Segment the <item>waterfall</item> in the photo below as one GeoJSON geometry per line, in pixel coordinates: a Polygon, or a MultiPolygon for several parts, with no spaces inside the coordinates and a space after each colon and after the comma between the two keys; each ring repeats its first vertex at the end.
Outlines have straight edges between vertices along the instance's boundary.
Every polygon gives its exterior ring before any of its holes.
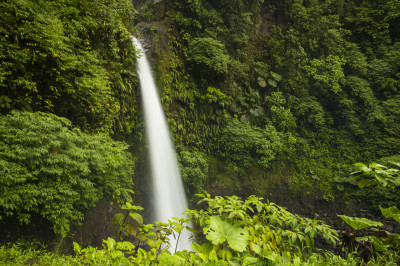
{"type": "MultiPolygon", "coordinates": [[[[144,118],[146,134],[149,148],[152,182],[152,192],[153,205],[151,208],[153,219],[156,221],[166,222],[173,217],[182,217],[182,212],[187,209],[187,202],[179,170],[174,147],[171,139],[169,133],[165,116],[158,95],[156,86],[151,72],[151,68],[141,45],[137,39],[133,37],[133,43],[138,50],[143,51],[137,62],[137,70],[139,77],[144,113],[144,118]]],[[[177,250],[191,250],[191,245],[189,239],[190,233],[184,229],[179,239],[177,250]]],[[[175,252],[176,241],[171,235],[170,240],[171,244],[170,251],[175,252]]]]}

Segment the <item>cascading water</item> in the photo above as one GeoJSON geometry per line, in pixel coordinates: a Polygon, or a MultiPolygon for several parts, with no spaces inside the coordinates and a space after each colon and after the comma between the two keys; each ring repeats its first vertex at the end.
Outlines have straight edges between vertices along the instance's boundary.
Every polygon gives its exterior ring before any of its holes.
{"type": "MultiPolygon", "coordinates": [[[[151,68],[141,45],[135,37],[132,42],[138,50],[143,52],[137,62],[137,71],[139,76],[144,113],[146,135],[148,140],[152,179],[152,195],[154,202],[152,208],[152,218],[158,221],[166,222],[173,217],[182,217],[182,213],[187,207],[187,203],[185,194],[179,171],[178,165],[174,148],[169,134],[165,116],[158,95],[155,83],[151,72],[151,68]]],[[[189,238],[190,234],[187,230],[183,230],[178,242],[177,250],[191,250],[189,238]]],[[[174,253],[176,246],[176,240],[170,239],[171,244],[170,251],[174,253]]]]}

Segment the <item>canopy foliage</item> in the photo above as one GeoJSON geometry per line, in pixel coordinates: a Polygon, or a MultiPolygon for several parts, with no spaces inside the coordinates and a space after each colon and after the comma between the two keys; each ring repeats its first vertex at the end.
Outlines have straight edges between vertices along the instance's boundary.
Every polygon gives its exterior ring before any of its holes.
{"type": "Polygon", "coordinates": [[[4,113],[12,109],[50,112],[68,118],[75,124],[86,130],[120,133],[131,133],[136,120],[136,103],[133,85],[136,83],[135,64],[135,51],[131,41],[131,35],[135,30],[131,23],[135,11],[130,1],[125,0],[115,1],[104,0],[100,1],[69,1],[7,0],[0,3],[1,18],[0,37],[0,111],[4,113]]]}

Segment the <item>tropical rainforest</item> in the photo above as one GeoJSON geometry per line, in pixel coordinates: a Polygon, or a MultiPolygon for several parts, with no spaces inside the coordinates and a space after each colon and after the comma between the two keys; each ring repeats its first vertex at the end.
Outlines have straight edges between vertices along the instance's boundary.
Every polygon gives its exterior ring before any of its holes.
{"type": "Polygon", "coordinates": [[[86,264],[109,265],[322,265],[397,265],[400,261],[400,46],[400,0],[394,0],[118,0],[4,0],[0,4],[0,226],[1,230],[0,263],[8,265],[75,265],[86,264]],[[172,138],[175,145],[181,174],[190,205],[185,218],[173,219],[168,223],[143,223],[142,205],[145,192],[139,184],[145,183],[146,143],[136,62],[140,52],[132,43],[133,35],[142,40],[151,63],[172,138]],[[87,218],[86,213],[105,197],[121,211],[111,219],[119,238],[104,236],[103,246],[84,246],[72,234],[87,218]],[[286,200],[332,203],[342,201],[351,202],[368,214],[363,217],[355,217],[344,209],[332,211],[343,227],[335,227],[327,220],[323,221],[284,206],[286,200]],[[183,230],[191,230],[196,236],[191,249],[172,253],[168,248],[170,238],[178,237],[183,230]],[[31,230],[42,232],[43,228],[54,235],[46,240],[29,238],[31,230]],[[280,206],[272,202],[279,193],[280,206]],[[190,221],[194,226],[185,226],[190,221]]]}

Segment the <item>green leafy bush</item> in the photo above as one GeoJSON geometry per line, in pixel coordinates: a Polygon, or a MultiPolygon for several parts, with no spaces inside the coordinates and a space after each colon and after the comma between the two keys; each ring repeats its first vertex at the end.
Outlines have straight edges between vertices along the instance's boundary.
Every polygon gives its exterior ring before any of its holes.
{"type": "Polygon", "coordinates": [[[356,231],[373,226],[382,226],[383,224],[379,222],[373,221],[365,218],[351,217],[344,215],[337,215],[344,221],[356,231]]]}
{"type": "Polygon", "coordinates": [[[77,265],[78,261],[74,257],[70,255],[62,255],[52,252],[44,250],[43,246],[32,243],[12,243],[0,246],[0,265],[65,265],[77,265]]]}
{"type": "Polygon", "coordinates": [[[207,176],[208,170],[208,165],[206,161],[201,153],[197,152],[181,151],[179,158],[179,162],[181,175],[185,185],[186,191],[188,196],[192,198],[194,194],[201,192],[203,189],[204,183],[207,176]]]}
{"type": "Polygon", "coordinates": [[[78,129],[73,127],[69,120],[51,114],[22,112],[13,111],[8,115],[0,117],[0,219],[6,216],[16,216],[21,223],[29,224],[31,215],[35,214],[39,215],[53,223],[55,232],[64,235],[69,229],[71,225],[80,221],[83,217],[83,211],[94,205],[98,199],[104,196],[114,197],[120,200],[130,200],[133,171],[133,162],[125,144],[114,141],[108,136],[104,134],[97,134],[91,135],[83,133],[78,129]]]}
{"type": "Polygon", "coordinates": [[[202,73],[206,73],[211,76],[215,73],[219,75],[227,74],[228,69],[229,57],[225,52],[225,48],[223,44],[219,41],[215,39],[207,37],[209,38],[197,38],[193,39],[189,46],[189,61],[191,61],[198,66],[202,73]]]}
{"type": "Polygon", "coordinates": [[[283,134],[277,131],[274,126],[268,125],[263,129],[255,126],[251,126],[250,124],[241,122],[236,119],[232,119],[226,127],[221,138],[222,148],[224,156],[244,167],[258,166],[258,167],[263,169],[270,167],[272,162],[284,149],[285,140],[283,134]]]}
{"type": "MultiPolygon", "coordinates": [[[[146,263],[164,265],[200,265],[214,263],[218,265],[228,265],[232,262],[239,265],[265,265],[271,263],[283,263],[287,264],[292,262],[296,265],[310,259],[319,261],[323,260],[323,256],[315,254],[314,238],[320,236],[334,245],[338,242],[337,232],[321,221],[313,220],[292,214],[281,207],[272,203],[263,203],[261,198],[250,196],[244,202],[236,196],[218,197],[213,198],[207,193],[196,195],[202,198],[198,203],[206,205],[204,209],[198,210],[188,210],[184,213],[188,218],[173,218],[166,223],[144,224],[142,217],[138,212],[143,208],[129,204],[124,205],[123,209],[128,211],[125,215],[121,213],[115,215],[113,220],[114,224],[119,224],[121,233],[136,237],[136,248],[126,252],[126,256],[131,262],[142,265],[146,263]],[[183,250],[171,254],[169,248],[172,237],[179,241],[182,230],[189,230],[197,236],[192,243],[192,250],[183,250]],[[197,231],[187,226],[189,221],[195,222],[197,231]],[[143,248],[143,242],[149,246],[147,250],[143,248]]],[[[107,256],[111,245],[113,252],[118,252],[118,246],[125,246],[124,242],[116,243],[111,239],[107,239],[104,250],[86,249],[86,258],[102,257],[107,256]]],[[[81,253],[79,245],[73,243],[79,256],[81,253]]]]}
{"type": "MultiPolygon", "coordinates": [[[[261,198],[251,196],[242,202],[237,196],[212,198],[207,194],[200,194],[201,202],[206,204],[205,209],[197,210],[187,210],[186,214],[195,222],[203,236],[192,240],[192,250],[170,251],[172,237],[179,241],[182,230],[189,230],[194,233],[200,233],[186,225],[191,219],[179,218],[173,218],[166,223],[144,224],[142,216],[137,212],[144,209],[127,203],[121,208],[127,211],[126,215],[119,213],[114,216],[113,223],[120,226],[121,233],[135,237],[134,243],[126,241],[117,241],[111,238],[103,240],[103,248],[97,248],[90,246],[84,248],[74,241],[73,246],[76,256],[59,255],[27,245],[16,244],[0,246],[0,263],[19,265],[30,263],[36,263],[40,265],[147,265],[355,265],[360,265],[363,261],[352,253],[345,256],[335,255],[325,249],[317,249],[314,245],[314,240],[318,235],[334,245],[338,243],[337,232],[321,221],[313,220],[292,214],[281,207],[272,203],[263,203],[261,198]]],[[[384,256],[378,256],[372,259],[369,265],[395,265],[399,258],[398,253],[389,253],[384,256]]]]}
{"type": "Polygon", "coordinates": [[[337,232],[321,221],[313,220],[296,215],[273,203],[263,203],[261,198],[251,196],[243,201],[236,196],[218,197],[212,198],[208,193],[197,195],[202,198],[199,203],[204,202],[207,206],[205,210],[189,210],[185,213],[201,227],[208,242],[201,244],[193,244],[193,249],[200,255],[201,261],[210,262],[208,261],[220,262],[232,260],[242,264],[250,262],[255,264],[282,263],[285,256],[288,261],[298,258],[306,259],[315,249],[314,238],[318,235],[324,238],[327,242],[336,244],[338,240],[337,232]]]}
{"type": "MultiPolygon", "coordinates": [[[[397,233],[393,233],[375,228],[370,228],[370,230],[374,232],[375,236],[367,236],[352,238],[347,237],[347,241],[344,241],[344,246],[347,251],[353,251],[354,247],[358,252],[360,257],[367,261],[380,253],[383,261],[388,261],[392,259],[392,254],[398,254],[400,247],[400,235],[397,233]],[[363,254],[360,250],[369,245],[374,247],[363,254]]],[[[380,164],[374,163],[369,164],[368,166],[362,163],[354,164],[356,171],[351,173],[352,176],[346,182],[356,183],[361,188],[376,186],[381,189],[387,187],[394,189],[399,186],[399,169],[388,168],[385,166],[380,164]]],[[[337,215],[356,231],[370,227],[380,227],[384,225],[380,222],[374,221],[364,218],[350,217],[343,215],[337,215]]],[[[385,218],[393,218],[396,222],[400,223],[400,210],[395,206],[387,208],[379,207],[382,214],[385,218]]],[[[399,163],[395,162],[390,163],[399,168],[399,163]]],[[[347,232],[345,236],[350,236],[347,232]]]]}
{"type": "Polygon", "coordinates": [[[385,187],[387,186],[393,189],[394,188],[400,186],[400,177],[399,170],[390,168],[390,169],[383,165],[375,163],[372,163],[368,166],[362,163],[357,163],[353,165],[357,168],[355,172],[351,173],[352,177],[350,180],[356,180],[359,187],[362,188],[368,186],[372,186],[376,185],[385,187]]]}

